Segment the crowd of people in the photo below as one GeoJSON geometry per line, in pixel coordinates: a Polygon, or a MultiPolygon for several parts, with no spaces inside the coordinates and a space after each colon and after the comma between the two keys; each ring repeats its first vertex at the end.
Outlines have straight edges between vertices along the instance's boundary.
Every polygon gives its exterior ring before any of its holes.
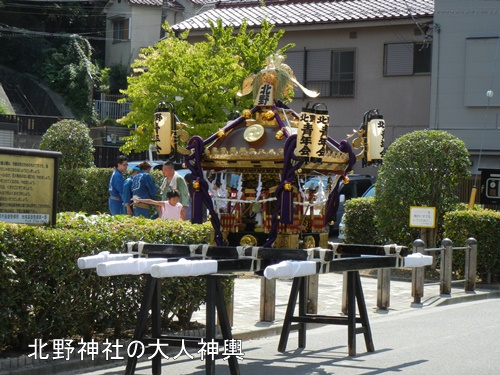
{"type": "Polygon", "coordinates": [[[185,179],[176,172],[174,164],[170,161],[166,161],[161,168],[164,178],[161,186],[156,186],[153,178],[150,173],[152,166],[146,161],[134,166],[129,177],[125,179],[124,174],[128,167],[128,158],[124,155],[120,155],[117,160],[108,185],[109,195],[109,208],[112,215],[124,214],[130,216],[140,216],[151,218],[190,220],[190,194],[185,179]],[[152,207],[157,208],[153,213],[152,207]],[[161,200],[156,200],[158,195],[161,200]]]}

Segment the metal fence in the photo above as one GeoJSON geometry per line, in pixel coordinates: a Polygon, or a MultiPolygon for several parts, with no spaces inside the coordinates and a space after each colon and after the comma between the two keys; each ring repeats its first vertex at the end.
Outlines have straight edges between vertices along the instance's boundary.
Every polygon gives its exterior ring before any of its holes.
{"type": "Polygon", "coordinates": [[[129,113],[130,109],[131,103],[118,103],[114,101],[94,100],[94,108],[100,121],[108,118],[113,119],[119,119],[123,117],[129,113]]]}
{"type": "Polygon", "coordinates": [[[66,119],[66,118],[54,116],[23,115],[10,115],[0,114],[0,122],[16,124],[18,125],[18,133],[28,135],[44,135],[49,128],[55,123],[62,120],[66,119]]]}
{"type": "MultiPolygon", "coordinates": [[[[476,284],[477,254],[477,240],[473,238],[467,239],[466,246],[460,247],[453,247],[453,243],[450,239],[446,238],[441,242],[441,247],[437,248],[425,248],[425,243],[421,240],[416,240],[413,244],[413,252],[422,254],[440,252],[440,294],[445,295],[451,295],[451,284],[464,282],[464,291],[474,291],[476,284]],[[464,279],[456,280],[452,280],[452,255],[453,251],[464,251],[465,265],[464,279]]],[[[420,304],[424,293],[424,279],[425,267],[413,268],[412,277],[412,295],[414,298],[414,303],[420,304]]]]}

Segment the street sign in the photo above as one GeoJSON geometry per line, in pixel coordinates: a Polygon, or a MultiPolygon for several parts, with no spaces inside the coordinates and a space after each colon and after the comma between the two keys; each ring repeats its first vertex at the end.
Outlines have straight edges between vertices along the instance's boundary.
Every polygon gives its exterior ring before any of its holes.
{"type": "Polygon", "coordinates": [[[435,228],[436,207],[427,207],[411,206],[410,209],[410,227],[421,228],[435,228]]]}

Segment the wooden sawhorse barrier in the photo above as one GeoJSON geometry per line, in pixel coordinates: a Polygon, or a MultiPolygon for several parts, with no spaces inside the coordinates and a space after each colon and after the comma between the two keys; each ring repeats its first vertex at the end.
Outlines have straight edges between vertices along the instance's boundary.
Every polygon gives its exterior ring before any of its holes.
{"type": "MultiPolygon", "coordinates": [[[[231,328],[224,298],[224,292],[221,280],[229,275],[210,274],[205,276],[207,282],[206,289],[206,333],[205,337],[200,337],[173,335],[165,335],[161,333],[161,279],[154,278],[150,275],[146,275],[146,283],[133,339],[141,342],[146,346],[153,343],[168,344],[169,347],[177,347],[181,348],[183,343],[185,348],[200,348],[199,343],[202,338],[207,342],[217,342],[222,345],[225,340],[232,340],[232,335],[231,328]],[[151,337],[145,338],[146,324],[148,319],[149,311],[151,309],[151,337]],[[216,339],[216,310],[222,334],[222,338],[216,339]]],[[[152,375],[161,375],[161,362],[162,356],[160,352],[152,358],[152,375]]],[[[215,374],[215,358],[210,355],[205,355],[205,370],[207,375],[211,375],[215,374]]],[[[135,374],[138,357],[128,357],[125,373],[125,375],[131,375],[135,374]]],[[[227,359],[231,375],[240,375],[239,365],[235,356],[231,356],[227,359]]],[[[222,357],[220,354],[215,357],[222,357]]]]}
{"type": "Polygon", "coordinates": [[[356,335],[363,333],[367,350],[369,352],[373,352],[374,348],[364,296],[363,294],[359,271],[347,271],[347,316],[332,316],[313,314],[307,314],[307,288],[306,277],[294,277],[278,347],[279,352],[285,352],[291,328],[298,328],[298,348],[306,348],[306,323],[348,325],[348,355],[352,356],[356,355],[356,335]],[[297,301],[297,297],[299,298],[298,315],[294,316],[294,311],[297,301]],[[356,301],[359,312],[359,317],[356,316],[356,301]],[[361,324],[361,327],[356,327],[357,324],[361,324]],[[299,323],[294,325],[291,323],[299,323]]]}

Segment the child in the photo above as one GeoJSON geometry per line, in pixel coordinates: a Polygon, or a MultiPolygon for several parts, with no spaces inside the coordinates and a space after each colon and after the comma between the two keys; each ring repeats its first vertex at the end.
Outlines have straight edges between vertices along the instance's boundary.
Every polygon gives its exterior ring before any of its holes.
{"type": "Polygon", "coordinates": [[[168,200],[166,201],[158,201],[149,199],[131,198],[135,202],[155,205],[161,207],[161,212],[159,216],[162,219],[168,219],[185,220],[185,215],[182,204],[179,203],[180,193],[176,190],[171,190],[167,192],[166,196],[168,200]]]}

